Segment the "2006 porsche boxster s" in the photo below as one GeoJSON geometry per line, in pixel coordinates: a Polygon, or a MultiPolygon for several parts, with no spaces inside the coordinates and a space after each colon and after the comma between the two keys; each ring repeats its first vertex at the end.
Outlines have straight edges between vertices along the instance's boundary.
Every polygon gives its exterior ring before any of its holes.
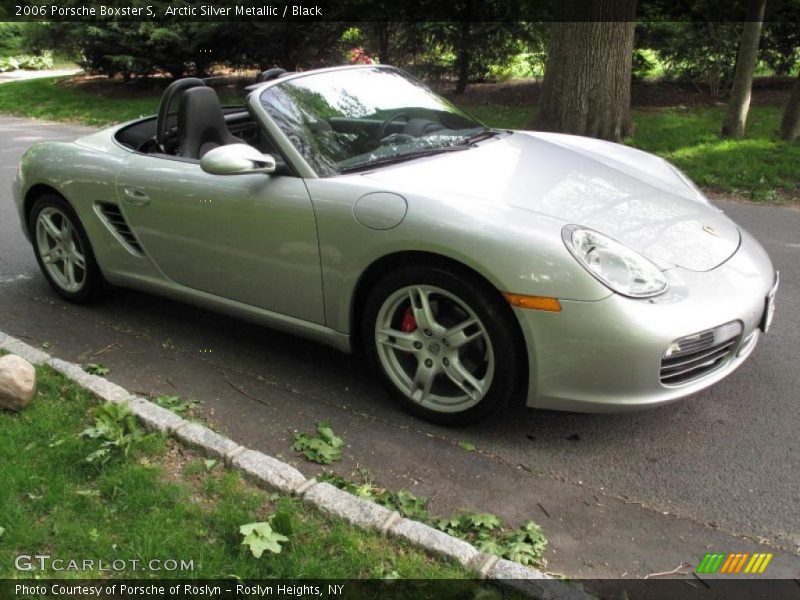
{"type": "Polygon", "coordinates": [[[326,343],[344,351],[360,348],[398,400],[416,415],[441,423],[464,423],[483,418],[523,391],[530,407],[598,412],[656,406],[698,391],[730,374],[749,356],[772,319],[778,276],[758,242],[714,207],[685,175],[664,160],[629,147],[575,136],[488,128],[397,68],[369,65],[292,73],[272,72],[251,88],[243,107],[222,107],[216,91],[198,79],[180,79],[165,89],[158,115],[112,127],[68,143],[40,143],[24,154],[14,188],[20,216],[44,275],[58,294],[73,302],[88,301],[110,284],[150,291],[226,312],[326,343]]]}

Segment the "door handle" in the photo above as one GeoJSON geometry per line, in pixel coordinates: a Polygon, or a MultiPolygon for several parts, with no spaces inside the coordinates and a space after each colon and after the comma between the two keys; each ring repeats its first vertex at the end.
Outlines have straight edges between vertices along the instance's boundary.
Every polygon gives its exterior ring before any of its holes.
{"type": "Polygon", "coordinates": [[[130,187],[123,187],[122,190],[124,198],[130,204],[137,206],[147,206],[150,202],[149,196],[141,190],[130,187]]]}

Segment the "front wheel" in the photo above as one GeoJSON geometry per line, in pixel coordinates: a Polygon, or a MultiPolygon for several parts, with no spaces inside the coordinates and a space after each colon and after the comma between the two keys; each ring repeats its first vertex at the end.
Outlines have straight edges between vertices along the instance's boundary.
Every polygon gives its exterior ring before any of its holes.
{"type": "Polygon", "coordinates": [[[520,375],[517,331],[510,311],[497,293],[482,282],[441,269],[409,267],[398,271],[380,281],[371,292],[364,311],[362,326],[363,339],[368,356],[390,390],[405,408],[424,419],[441,424],[465,424],[477,421],[502,408],[515,392],[520,375]]]}

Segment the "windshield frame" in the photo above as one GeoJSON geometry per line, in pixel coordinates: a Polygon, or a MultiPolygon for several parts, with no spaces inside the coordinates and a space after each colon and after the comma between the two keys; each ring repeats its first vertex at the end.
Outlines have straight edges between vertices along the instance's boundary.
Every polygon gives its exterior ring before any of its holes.
{"type": "MultiPolygon", "coordinates": [[[[248,109],[261,124],[270,137],[274,140],[279,149],[301,177],[313,179],[343,177],[353,173],[344,172],[334,175],[319,174],[295,146],[262,104],[261,95],[269,88],[297,79],[314,76],[319,74],[346,70],[369,69],[373,70],[377,69],[397,72],[405,77],[419,81],[416,77],[399,68],[388,65],[349,65],[299,72],[277,78],[254,87],[246,99],[245,104],[248,109]]],[[[462,109],[457,109],[477,123],[489,130],[481,121],[462,109]]],[[[376,169],[387,165],[375,165],[376,169]]],[[[420,82],[423,86],[428,87],[424,82],[420,82]]],[[[451,103],[444,99],[449,105],[451,103]]]]}

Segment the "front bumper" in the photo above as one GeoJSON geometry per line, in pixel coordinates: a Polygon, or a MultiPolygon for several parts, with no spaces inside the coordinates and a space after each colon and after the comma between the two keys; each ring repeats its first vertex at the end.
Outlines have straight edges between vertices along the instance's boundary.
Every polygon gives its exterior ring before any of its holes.
{"type": "Polygon", "coordinates": [[[717,382],[739,367],[755,348],[761,333],[759,329],[765,310],[765,299],[775,282],[775,273],[767,254],[754,238],[743,231],[740,248],[727,262],[709,272],[695,272],[675,267],[665,272],[671,285],[667,293],[652,299],[633,299],[614,294],[597,302],[563,301],[560,313],[515,309],[527,344],[529,360],[528,405],[532,407],[583,412],[616,412],[658,406],[692,394],[717,382]],[[690,381],[676,385],[664,385],[660,380],[662,359],[671,341],[735,321],[741,322],[742,332],[729,356],[714,369],[690,381]]]}

